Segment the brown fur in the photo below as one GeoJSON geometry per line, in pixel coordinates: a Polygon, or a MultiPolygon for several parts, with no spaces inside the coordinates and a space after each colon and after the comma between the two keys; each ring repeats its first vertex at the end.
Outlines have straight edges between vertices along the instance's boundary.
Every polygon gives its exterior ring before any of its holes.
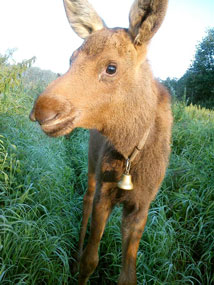
{"type": "Polygon", "coordinates": [[[84,39],[91,33],[97,30],[99,30],[103,28],[104,24],[102,20],[97,14],[96,12],[91,5],[87,1],[83,0],[64,0],[64,3],[66,14],[71,25],[74,30],[80,37],[84,39]]]}
{"type": "Polygon", "coordinates": [[[135,0],[131,8],[129,16],[130,24],[130,30],[133,37],[135,44],[140,45],[143,43],[148,43],[148,42],[158,30],[165,16],[167,8],[168,2],[168,0],[135,0]]]}
{"type": "Polygon", "coordinates": [[[141,44],[143,37],[147,40],[152,37],[156,28],[144,31],[142,27],[147,21],[146,14],[153,27],[159,26],[163,19],[163,13],[166,9],[167,1],[163,0],[157,0],[151,1],[154,9],[150,9],[150,0],[142,2],[149,10],[142,15],[143,19],[141,28],[139,25],[139,20],[132,17],[141,13],[135,9],[140,9],[135,2],[131,12],[131,26],[129,30],[104,28],[89,35],[81,47],[71,56],[71,66],[68,72],[54,81],[38,98],[31,113],[31,119],[40,123],[42,128],[48,135],[55,136],[69,134],[76,126],[91,129],[89,147],[88,190],[84,197],[83,218],[79,244],[79,257],[80,265],[79,284],[86,284],[89,277],[95,269],[98,262],[98,247],[108,218],[114,206],[118,203],[123,203],[122,233],[123,237],[122,248],[123,253],[122,268],[118,284],[136,284],[136,257],[139,243],[146,221],[149,207],[157,192],[164,177],[170,151],[170,143],[172,119],[170,105],[170,97],[164,87],[153,78],[149,65],[146,59],[146,44],[141,44]],[[132,163],[131,170],[134,186],[134,191],[121,190],[116,186],[124,170],[125,159],[129,157],[133,150],[139,143],[148,127],[150,130],[149,135],[143,148],[132,163]],[[92,211],[91,232],[87,246],[83,252],[83,245],[88,219],[92,211]],[[111,76],[105,72],[108,64],[116,64],[117,72],[111,76]],[[132,27],[135,21],[138,27],[132,27]],[[138,35],[140,40],[135,40],[138,35]]]}

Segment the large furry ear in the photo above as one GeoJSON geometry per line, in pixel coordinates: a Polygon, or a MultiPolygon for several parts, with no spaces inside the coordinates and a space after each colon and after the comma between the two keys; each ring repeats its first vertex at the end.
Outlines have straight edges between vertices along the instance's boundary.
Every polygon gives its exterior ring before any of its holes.
{"type": "Polygon", "coordinates": [[[144,43],[148,43],[153,36],[159,28],[163,21],[167,8],[168,4],[168,0],[135,0],[131,8],[129,16],[129,23],[130,21],[129,31],[133,39],[135,45],[140,45],[144,43]]]}
{"type": "Polygon", "coordinates": [[[87,0],[63,0],[67,17],[70,24],[73,29],[78,35],[79,36],[84,39],[90,35],[92,33],[103,28],[104,24],[102,20],[98,15],[94,9],[91,4],[89,4],[87,0]]]}

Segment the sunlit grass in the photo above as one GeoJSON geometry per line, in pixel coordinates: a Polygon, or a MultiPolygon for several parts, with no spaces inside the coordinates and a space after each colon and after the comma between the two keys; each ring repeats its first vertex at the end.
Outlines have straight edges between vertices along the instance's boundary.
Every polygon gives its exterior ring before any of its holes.
{"type": "MultiPolygon", "coordinates": [[[[82,198],[87,182],[87,131],[76,130],[69,139],[64,138],[52,139],[45,136],[37,126],[29,121],[27,115],[30,105],[28,101],[16,113],[15,102],[13,109],[9,103],[2,110],[0,106],[1,115],[0,128],[1,132],[0,143],[0,284],[69,284],[76,284],[78,276],[71,276],[69,266],[76,251],[81,218],[82,198]]],[[[213,180],[214,156],[214,112],[192,106],[187,107],[183,104],[174,103],[173,109],[175,120],[173,132],[172,153],[169,168],[163,184],[156,199],[152,204],[144,234],[141,240],[137,263],[137,273],[139,284],[214,284],[214,184],[213,180]]],[[[121,207],[116,207],[111,216],[101,242],[100,251],[100,261],[97,269],[90,279],[90,284],[115,284],[118,278],[121,264],[121,236],[120,231],[121,207]]]]}

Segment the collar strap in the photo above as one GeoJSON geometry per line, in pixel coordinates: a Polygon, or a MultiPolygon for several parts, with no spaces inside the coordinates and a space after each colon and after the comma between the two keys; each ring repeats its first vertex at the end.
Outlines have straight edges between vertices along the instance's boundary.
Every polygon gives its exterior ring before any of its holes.
{"type": "Polygon", "coordinates": [[[149,134],[151,128],[149,127],[145,132],[143,137],[137,146],[136,145],[133,151],[129,157],[128,158],[129,163],[133,162],[138,153],[141,151],[145,144],[149,134]]]}
{"type": "Polygon", "coordinates": [[[131,180],[130,170],[131,166],[131,163],[135,158],[140,151],[141,151],[145,144],[149,134],[151,128],[152,127],[148,128],[144,134],[144,135],[140,142],[134,149],[130,156],[126,159],[126,165],[125,172],[120,179],[117,184],[118,188],[122,189],[123,190],[133,190],[134,186],[131,180]]]}

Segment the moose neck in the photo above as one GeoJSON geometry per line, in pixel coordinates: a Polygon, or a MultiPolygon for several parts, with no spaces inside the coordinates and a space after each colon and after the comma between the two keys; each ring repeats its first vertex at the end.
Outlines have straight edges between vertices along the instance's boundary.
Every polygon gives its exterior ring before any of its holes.
{"type": "Polygon", "coordinates": [[[140,140],[144,133],[145,129],[141,128],[141,132],[139,125],[131,128],[131,124],[135,122],[133,120],[130,125],[126,125],[122,126],[122,125],[118,126],[107,127],[106,128],[102,130],[103,135],[107,137],[117,151],[122,154],[124,158],[128,158],[132,152],[133,150],[138,144],[140,140]]]}
{"type": "Polygon", "coordinates": [[[112,112],[111,117],[106,120],[106,124],[102,130],[102,134],[108,138],[118,152],[120,152],[127,159],[133,151],[135,147],[139,144],[148,128],[150,128],[154,121],[155,113],[155,109],[156,101],[151,100],[150,104],[143,100],[142,94],[138,94],[141,96],[135,96],[131,103],[127,101],[118,109],[116,109],[112,112]]]}

